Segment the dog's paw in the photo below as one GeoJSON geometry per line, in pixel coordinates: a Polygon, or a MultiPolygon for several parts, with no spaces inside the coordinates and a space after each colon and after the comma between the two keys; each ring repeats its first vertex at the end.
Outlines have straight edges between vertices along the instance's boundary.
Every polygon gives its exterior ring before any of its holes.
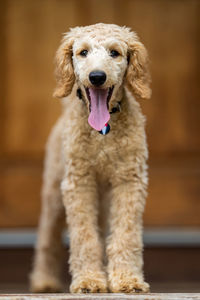
{"type": "Polygon", "coordinates": [[[71,284],[70,288],[70,292],[73,293],[103,293],[107,292],[107,281],[106,276],[104,272],[91,272],[92,271],[89,272],[75,276],[71,284]]]}
{"type": "Polygon", "coordinates": [[[61,282],[56,278],[47,274],[43,274],[38,272],[33,274],[32,273],[30,280],[30,291],[34,293],[58,293],[63,291],[63,286],[61,282]]]}
{"type": "Polygon", "coordinates": [[[145,293],[149,292],[150,288],[148,283],[144,282],[142,278],[138,276],[134,276],[132,273],[123,271],[124,272],[117,271],[119,272],[113,272],[112,275],[110,274],[108,282],[110,292],[117,293],[134,293],[145,292],[145,293]]]}

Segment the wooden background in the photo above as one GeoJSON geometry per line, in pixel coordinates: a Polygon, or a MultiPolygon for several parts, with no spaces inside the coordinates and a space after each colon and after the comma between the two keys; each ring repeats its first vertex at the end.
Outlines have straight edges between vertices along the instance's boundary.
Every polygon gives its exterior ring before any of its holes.
{"type": "Polygon", "coordinates": [[[59,101],[52,98],[52,92],[55,85],[53,74],[53,58],[61,37],[61,33],[67,31],[69,27],[80,25],[86,25],[98,22],[115,23],[132,27],[139,35],[149,51],[151,62],[153,96],[151,100],[140,102],[147,117],[147,128],[150,156],[150,176],[149,195],[145,215],[145,224],[150,226],[200,226],[200,187],[199,183],[200,175],[200,141],[199,136],[200,124],[199,119],[200,97],[200,65],[199,61],[200,49],[200,1],[196,0],[44,0],[0,0],[0,7],[0,148],[0,227],[31,227],[37,224],[40,206],[40,191],[44,145],[50,129],[61,111],[59,101]]]}

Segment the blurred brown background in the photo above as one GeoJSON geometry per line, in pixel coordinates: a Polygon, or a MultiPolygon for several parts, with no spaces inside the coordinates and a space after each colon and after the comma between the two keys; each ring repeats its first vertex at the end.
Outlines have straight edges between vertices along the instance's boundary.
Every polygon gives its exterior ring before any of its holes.
{"type": "Polygon", "coordinates": [[[200,47],[200,1],[194,0],[60,0],[0,0],[0,88],[1,92],[0,113],[0,228],[34,227],[37,223],[40,206],[40,194],[42,167],[45,143],[49,132],[60,112],[60,101],[52,98],[52,94],[55,84],[53,74],[54,69],[53,60],[63,32],[67,31],[69,27],[80,25],[87,25],[98,22],[114,23],[129,26],[138,33],[149,52],[151,63],[153,96],[151,100],[140,102],[147,117],[147,128],[150,157],[150,170],[149,195],[145,215],[145,226],[200,226],[200,187],[199,183],[200,175],[200,141],[199,136],[200,124],[199,120],[200,96],[200,65],[199,61],[200,47]]]}
{"type": "MultiPolygon", "coordinates": [[[[144,267],[146,280],[150,283],[153,292],[191,292],[200,291],[200,262],[199,258],[200,252],[200,141],[199,136],[200,124],[199,120],[200,102],[200,0],[195,0],[0,0],[0,7],[0,292],[28,292],[28,275],[30,271],[33,254],[32,248],[35,238],[35,232],[25,228],[36,228],[40,209],[40,195],[44,147],[49,132],[60,112],[60,101],[52,98],[52,92],[55,86],[53,60],[63,32],[67,31],[70,26],[87,25],[98,22],[115,23],[129,26],[137,32],[148,50],[151,61],[152,85],[153,92],[152,99],[140,102],[147,119],[147,130],[150,156],[149,163],[149,194],[145,214],[145,236],[144,267]]],[[[63,269],[67,270],[67,253],[63,269]]],[[[66,286],[70,283],[68,278],[66,286]]]]}

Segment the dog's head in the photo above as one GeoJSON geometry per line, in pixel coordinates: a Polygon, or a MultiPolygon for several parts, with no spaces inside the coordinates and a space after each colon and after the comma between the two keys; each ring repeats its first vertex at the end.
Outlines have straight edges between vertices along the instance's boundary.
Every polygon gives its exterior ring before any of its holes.
{"type": "Polygon", "coordinates": [[[97,130],[101,130],[110,117],[109,112],[121,99],[122,95],[122,87],[124,83],[136,98],[150,98],[151,92],[149,85],[150,79],[148,68],[148,56],[145,48],[138,38],[136,34],[126,27],[101,23],[84,27],[75,27],[65,34],[61,44],[56,55],[56,70],[57,86],[53,96],[60,98],[65,97],[71,93],[75,81],[89,110],[89,124],[97,130]]]}

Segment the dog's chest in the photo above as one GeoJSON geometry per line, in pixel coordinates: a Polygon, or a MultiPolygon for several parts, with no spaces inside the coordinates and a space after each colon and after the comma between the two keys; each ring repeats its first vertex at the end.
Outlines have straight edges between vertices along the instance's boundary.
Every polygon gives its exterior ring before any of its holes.
{"type": "Polygon", "coordinates": [[[94,167],[97,172],[97,173],[106,175],[107,176],[119,167],[119,164],[122,164],[126,162],[126,159],[128,155],[129,150],[127,149],[125,145],[127,144],[127,138],[125,137],[120,139],[111,132],[108,135],[104,136],[100,135],[95,138],[90,144],[90,151],[91,155],[92,156],[88,157],[91,167],[94,167]]]}
{"type": "MultiPolygon", "coordinates": [[[[110,132],[106,135],[103,135],[89,127],[86,117],[80,117],[73,115],[73,119],[69,122],[69,117],[65,119],[63,134],[63,149],[64,159],[67,165],[68,171],[71,167],[73,172],[82,168],[87,172],[93,171],[101,176],[103,175],[105,180],[109,179],[117,170],[126,169],[133,159],[135,146],[139,145],[134,142],[138,130],[129,124],[128,122],[116,121],[112,118],[110,122],[111,128],[110,132]]],[[[119,118],[119,114],[115,116],[119,118]]]]}

